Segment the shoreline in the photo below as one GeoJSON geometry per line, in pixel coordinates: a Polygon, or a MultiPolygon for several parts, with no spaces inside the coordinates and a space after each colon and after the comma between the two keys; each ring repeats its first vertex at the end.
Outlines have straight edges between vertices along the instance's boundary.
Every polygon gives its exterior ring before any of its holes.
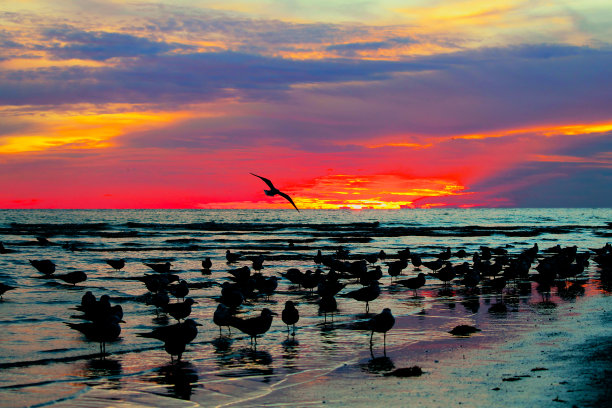
{"type": "Polygon", "coordinates": [[[284,395],[272,393],[249,404],[230,404],[226,406],[333,406],[350,405],[354,407],[379,406],[420,406],[435,407],[464,405],[477,407],[492,406],[557,406],[597,407],[612,396],[612,378],[609,374],[612,346],[612,326],[608,323],[612,317],[609,296],[584,298],[572,304],[561,304],[557,310],[555,318],[530,330],[518,332],[508,341],[502,337],[503,333],[487,331],[472,337],[419,343],[388,349],[387,356],[395,368],[419,365],[424,372],[420,377],[400,378],[382,376],[382,372],[389,369],[389,364],[378,357],[376,362],[367,357],[360,358],[357,364],[350,364],[332,371],[328,376],[309,383],[302,383],[299,388],[283,389],[284,395]],[[314,400],[311,395],[320,395],[314,400]],[[500,397],[505,401],[499,405],[500,397]]]}

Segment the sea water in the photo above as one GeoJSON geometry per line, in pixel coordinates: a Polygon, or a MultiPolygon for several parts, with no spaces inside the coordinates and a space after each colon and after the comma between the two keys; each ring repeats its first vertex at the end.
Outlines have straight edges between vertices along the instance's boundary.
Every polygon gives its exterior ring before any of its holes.
{"type": "MultiPolygon", "coordinates": [[[[384,250],[391,260],[406,247],[426,260],[432,260],[447,247],[472,254],[482,246],[501,247],[515,255],[537,243],[541,249],[577,245],[579,253],[604,246],[612,235],[612,209],[430,209],[426,210],[302,210],[117,210],[0,210],[0,241],[13,252],[0,255],[0,281],[18,288],[5,293],[0,304],[0,406],[23,406],[60,404],[112,405],[114,400],[146,405],[180,405],[187,400],[206,406],[245,401],[300,381],[312,381],[321,375],[358,361],[368,354],[369,332],[363,328],[370,316],[388,306],[399,321],[387,336],[387,349],[445,338],[454,324],[469,323],[485,327],[492,318],[485,308],[505,300],[491,293],[468,299],[457,282],[448,288],[431,276],[416,298],[411,291],[391,282],[385,262],[378,261],[384,272],[381,296],[370,304],[370,314],[365,314],[365,304],[338,296],[338,312],[331,322],[318,312],[317,295],[280,280],[277,292],[268,299],[252,299],[237,311],[244,317],[256,316],[264,306],[278,313],[269,332],[259,338],[255,349],[246,336],[236,330],[220,332],[211,320],[220,294],[220,284],[229,280],[228,270],[252,263],[247,258],[264,253],[264,276],[278,276],[290,268],[315,270],[314,256],[318,250],[330,255],[340,248],[348,250],[351,261],[384,250]],[[152,272],[144,263],[172,262],[172,271],[189,283],[204,286],[190,291],[189,296],[196,300],[191,316],[200,324],[198,337],[188,346],[180,365],[172,365],[160,342],[136,335],[174,321],[144,302],[146,287],[134,278],[152,272]],[[120,304],[125,312],[120,339],[107,345],[108,356],[103,359],[96,355],[100,347],[64,324],[76,321],[76,308],[86,290],[98,297],[108,293],[113,304],[120,304]],[[87,273],[88,280],[75,286],[53,279],[43,279],[28,260],[51,259],[57,266],[56,274],[82,270],[87,273]],[[301,314],[294,341],[279,318],[286,300],[294,300],[301,314]],[[243,260],[233,265],[226,264],[225,251],[243,252],[243,260]],[[126,266],[117,272],[105,263],[105,259],[126,259],[126,266]],[[210,274],[203,273],[201,262],[207,256],[214,262],[210,274]],[[49,244],[42,244],[36,237],[48,238],[49,244]],[[414,317],[426,323],[413,325],[414,317]]],[[[507,315],[500,320],[509,327],[520,327],[526,315],[544,302],[571,302],[582,296],[602,296],[610,290],[599,281],[597,265],[590,263],[579,286],[585,290],[569,294],[553,287],[546,300],[531,282],[528,290],[517,293],[507,315]]],[[[362,287],[355,281],[349,281],[342,293],[362,287]]],[[[411,265],[402,272],[405,278],[418,274],[411,265]]],[[[468,260],[452,257],[455,264],[468,260]]]]}

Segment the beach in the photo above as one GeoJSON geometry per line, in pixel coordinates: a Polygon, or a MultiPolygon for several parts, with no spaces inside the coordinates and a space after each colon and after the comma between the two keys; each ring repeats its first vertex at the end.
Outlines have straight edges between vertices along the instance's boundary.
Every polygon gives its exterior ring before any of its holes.
{"type": "MultiPolygon", "coordinates": [[[[609,238],[609,210],[534,211],[499,210],[416,214],[409,211],[380,216],[379,212],[316,213],[298,224],[293,213],[265,212],[249,216],[243,212],[84,212],[4,213],[1,240],[16,252],[3,254],[2,282],[18,287],[3,294],[2,342],[0,352],[2,406],[411,406],[599,406],[610,398],[609,361],[611,341],[609,282],[594,261],[578,277],[559,280],[547,289],[533,280],[510,283],[499,292],[482,287],[468,291],[457,276],[449,285],[428,274],[426,284],[416,293],[390,280],[386,264],[395,260],[399,251],[408,247],[432,260],[448,245],[472,253],[484,245],[505,248],[514,255],[539,242],[541,249],[578,245],[578,253],[603,246],[609,238]],[[278,315],[268,332],[258,338],[256,349],[250,345],[248,337],[233,328],[231,335],[211,322],[221,289],[207,283],[228,281],[228,270],[251,264],[246,259],[229,266],[224,260],[225,249],[267,256],[262,274],[280,277],[278,289],[268,298],[256,297],[240,307],[238,316],[254,316],[265,306],[280,314],[286,299],[294,300],[301,314],[293,340],[278,315]],[[318,248],[328,255],[340,246],[349,249],[349,262],[384,248],[390,259],[375,261],[384,271],[380,295],[365,314],[364,303],[338,296],[338,311],[332,319],[319,314],[317,294],[293,285],[281,276],[291,267],[305,269],[317,267],[312,259],[318,248]],[[172,363],[160,342],[137,335],[175,322],[144,301],[146,286],[132,278],[151,272],[144,262],[160,262],[168,260],[178,275],[194,285],[188,295],[197,301],[190,316],[202,325],[195,340],[188,345],[181,361],[172,363]],[[121,304],[125,313],[120,339],[107,345],[107,357],[98,356],[98,343],[87,341],[65,324],[74,321],[74,308],[88,289],[98,297],[108,293],[113,304],[121,304]],[[64,271],[87,270],[88,280],[73,286],[51,279],[42,279],[27,261],[51,257],[64,271]],[[366,322],[385,307],[392,309],[396,323],[386,336],[386,354],[381,333],[374,333],[372,348],[366,322]],[[461,337],[448,333],[458,325],[471,325],[481,331],[461,337]],[[421,374],[405,378],[391,375],[396,369],[419,366],[421,374]],[[125,257],[125,270],[113,271],[103,259],[125,257]],[[200,262],[206,255],[213,258],[211,274],[203,273],[200,262]],[[34,243],[45,232],[52,246],[34,243]]],[[[362,286],[351,278],[340,295],[362,286]]],[[[413,266],[408,266],[400,278],[416,276],[413,266]]],[[[463,262],[452,256],[452,264],[463,262]]],[[[551,253],[541,252],[540,260],[551,253]]]]}

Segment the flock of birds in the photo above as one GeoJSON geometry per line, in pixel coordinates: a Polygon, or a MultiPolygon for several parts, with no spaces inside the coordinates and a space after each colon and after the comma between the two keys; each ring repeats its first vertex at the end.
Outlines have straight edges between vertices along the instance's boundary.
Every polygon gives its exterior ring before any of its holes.
{"type": "MultiPolygon", "coordinates": [[[[164,313],[176,320],[175,324],[157,327],[148,332],[141,332],[138,336],[160,340],[173,362],[175,355],[179,362],[187,346],[196,338],[200,324],[189,317],[196,301],[189,297],[190,289],[204,287],[219,286],[218,306],[211,317],[221,336],[223,327],[236,329],[249,336],[252,347],[256,347],[258,338],[270,330],[276,312],[264,307],[255,317],[239,317],[240,306],[247,302],[254,304],[259,299],[267,299],[275,294],[280,279],[287,279],[296,293],[311,292],[327,325],[327,316],[337,312],[339,300],[352,299],[364,303],[372,350],[374,332],[383,334],[383,348],[386,356],[386,333],[394,327],[395,319],[390,308],[385,308],[380,313],[368,316],[370,305],[381,293],[381,280],[386,273],[395,285],[401,285],[412,291],[415,297],[430,278],[441,281],[444,287],[460,285],[467,291],[478,291],[483,288],[500,294],[507,285],[522,281],[535,281],[545,288],[559,281],[571,280],[583,273],[591,258],[598,264],[603,278],[609,279],[612,274],[612,245],[608,245],[580,253],[576,246],[568,247],[555,246],[542,251],[535,245],[513,256],[504,248],[491,248],[483,246],[471,255],[471,262],[461,260],[470,256],[464,249],[453,253],[449,247],[424,262],[421,256],[407,247],[388,257],[384,250],[366,255],[351,255],[347,249],[340,248],[334,253],[324,255],[320,249],[312,259],[314,268],[304,271],[293,267],[278,276],[267,276],[262,272],[266,258],[264,254],[248,256],[226,250],[227,274],[222,283],[215,281],[188,283],[173,272],[171,263],[144,263],[153,271],[142,276],[125,278],[142,282],[146,288],[145,303],[155,307],[156,313],[164,313]],[[404,277],[404,271],[411,265],[416,276],[404,277]],[[361,285],[357,289],[345,290],[348,285],[361,285]]],[[[66,322],[67,326],[82,333],[88,340],[100,343],[101,356],[106,355],[106,344],[120,337],[124,314],[121,305],[112,305],[110,297],[105,294],[98,299],[88,290],[74,309],[82,313],[71,317],[80,322],[66,322]]],[[[28,261],[44,278],[61,280],[74,286],[88,279],[86,273],[80,271],[56,275],[56,264],[48,259],[28,261]]],[[[300,319],[300,313],[294,302],[288,299],[280,316],[287,329],[287,337],[296,335],[296,325],[300,319]]],[[[105,262],[114,270],[122,270],[127,263],[122,259],[110,259],[105,262]]],[[[208,257],[201,261],[203,274],[210,275],[213,263],[208,257]]],[[[0,297],[15,287],[0,282],[0,297]]],[[[0,243],[0,254],[15,252],[0,243]]]]}

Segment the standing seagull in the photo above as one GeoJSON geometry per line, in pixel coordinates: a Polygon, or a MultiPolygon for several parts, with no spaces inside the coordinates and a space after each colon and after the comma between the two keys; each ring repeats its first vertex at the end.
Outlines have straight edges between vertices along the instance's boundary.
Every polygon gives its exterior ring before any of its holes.
{"type": "Polygon", "coordinates": [[[265,182],[270,188],[270,190],[264,190],[264,193],[268,196],[272,196],[279,195],[281,196],[291,203],[295,209],[299,212],[299,210],[289,195],[286,194],[277,189],[269,179],[260,176],[253,173],[249,173],[259,178],[265,182]]]}
{"type": "Polygon", "coordinates": [[[293,327],[293,331],[292,336],[295,337],[295,325],[299,320],[299,312],[295,307],[294,302],[290,301],[286,301],[284,309],[281,314],[282,320],[287,326],[288,333],[287,335],[288,337],[290,332],[289,327],[291,324],[293,327]]]}
{"type": "Polygon", "coordinates": [[[371,331],[370,344],[370,350],[372,350],[372,344],[373,336],[374,332],[382,332],[384,335],[384,354],[386,357],[386,332],[390,330],[394,326],[395,320],[389,308],[384,308],[382,312],[378,314],[371,318],[369,322],[371,331]]]}

